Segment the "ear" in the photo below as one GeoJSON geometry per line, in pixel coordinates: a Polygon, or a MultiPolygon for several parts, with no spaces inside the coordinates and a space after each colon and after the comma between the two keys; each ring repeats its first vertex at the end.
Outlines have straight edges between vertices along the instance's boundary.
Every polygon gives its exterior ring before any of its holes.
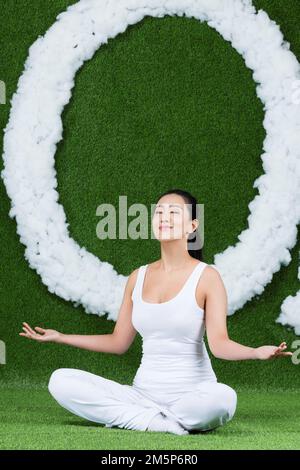
{"type": "Polygon", "coordinates": [[[197,230],[199,226],[199,220],[197,219],[193,219],[193,224],[195,227],[195,229],[193,231],[197,230]]]}

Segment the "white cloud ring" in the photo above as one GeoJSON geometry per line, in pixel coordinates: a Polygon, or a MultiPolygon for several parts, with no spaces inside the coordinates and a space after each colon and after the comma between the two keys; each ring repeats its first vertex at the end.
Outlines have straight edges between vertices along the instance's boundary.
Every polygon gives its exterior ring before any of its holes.
{"type": "MultiPolygon", "coordinates": [[[[38,272],[49,291],[77,305],[81,304],[87,313],[102,314],[109,311],[108,318],[116,321],[127,277],[117,273],[109,263],[103,262],[76,243],[69,235],[64,208],[58,201],[57,184],[54,158],[57,144],[62,138],[63,127],[61,117],[64,106],[69,102],[76,72],[86,60],[90,60],[100,46],[124,31],[130,25],[141,21],[145,16],[162,17],[166,15],[193,17],[217,30],[243,56],[245,63],[253,72],[253,78],[257,84],[257,95],[264,104],[265,116],[263,124],[266,130],[262,158],[265,173],[253,182],[259,193],[249,205],[248,228],[239,234],[237,244],[216,255],[214,262],[223,277],[228,294],[228,314],[233,313],[256,295],[261,294],[275,272],[291,261],[290,249],[295,245],[300,214],[300,120],[299,105],[292,97],[300,77],[300,66],[279,28],[263,10],[256,11],[250,0],[81,0],[60,14],[44,36],[38,38],[30,48],[24,71],[19,80],[17,90],[12,99],[10,117],[4,133],[4,168],[1,174],[12,203],[9,215],[16,218],[19,240],[26,246],[25,255],[31,267],[38,272]]],[[[280,315],[277,321],[294,327],[296,334],[300,334],[300,292],[294,297],[290,296],[283,302],[280,315]]]]}

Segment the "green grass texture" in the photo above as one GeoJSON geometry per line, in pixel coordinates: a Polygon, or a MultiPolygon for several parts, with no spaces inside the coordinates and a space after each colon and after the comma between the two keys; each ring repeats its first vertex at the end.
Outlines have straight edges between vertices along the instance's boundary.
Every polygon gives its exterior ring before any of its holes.
{"type": "Polygon", "coordinates": [[[8,388],[0,392],[0,433],[1,449],[34,450],[90,449],[97,450],[109,449],[114,450],[135,449],[162,450],[235,450],[239,449],[262,450],[280,449],[285,450],[300,449],[299,433],[300,429],[300,414],[299,397],[297,392],[279,392],[249,391],[241,390],[238,395],[238,405],[233,419],[222,426],[207,432],[193,432],[183,436],[151,431],[140,431],[117,428],[105,428],[103,424],[89,421],[75,415],[62,407],[44,390],[34,390],[27,394],[25,389],[8,388]],[[7,405],[10,401],[10,415],[7,414],[7,405]]]}
{"type": "MultiPolygon", "coordinates": [[[[260,157],[265,136],[263,105],[256,94],[256,85],[243,59],[221,35],[204,23],[185,17],[152,18],[148,16],[99,48],[92,59],[86,62],[77,73],[71,99],[63,111],[64,134],[56,153],[56,166],[60,202],[64,207],[69,225],[70,236],[101,260],[111,263],[118,272],[127,276],[137,267],[160,258],[160,246],[156,239],[99,240],[96,234],[98,204],[105,202],[118,206],[119,196],[126,195],[128,206],[137,202],[150,206],[162,192],[172,187],[190,190],[205,207],[204,262],[213,263],[214,255],[237,243],[237,235],[247,227],[248,205],[258,193],[252,182],[264,172],[260,157]]],[[[4,447],[12,445],[18,433],[25,447],[46,445],[51,446],[105,446],[105,438],[118,445],[120,432],[125,447],[134,443],[141,448],[146,445],[159,446],[161,437],[146,436],[106,429],[102,439],[96,427],[66,415],[51,402],[45,388],[52,372],[59,367],[79,368],[125,384],[131,383],[141,359],[141,338],[138,334],[130,349],[122,356],[87,351],[64,345],[38,343],[20,336],[22,322],[71,334],[104,334],[113,332],[115,323],[104,316],[93,315],[49,292],[36,271],[30,268],[24,256],[25,246],[20,242],[15,219],[9,219],[10,202],[2,179],[0,183],[1,250],[0,291],[0,338],[6,344],[6,363],[0,366],[1,400],[10,399],[6,388],[11,386],[11,415],[0,422],[5,423],[4,447]],[[66,433],[66,425],[82,424],[66,433]],[[16,427],[11,424],[15,417],[16,427]]],[[[239,417],[218,434],[204,437],[206,447],[225,446],[294,445],[296,421],[296,395],[300,382],[300,365],[294,365],[289,357],[268,361],[229,361],[216,358],[209,352],[218,380],[247,393],[243,395],[239,417]],[[263,440],[267,428],[271,434],[268,443],[263,440]]],[[[65,0],[43,1],[7,0],[3,3],[0,42],[0,78],[7,86],[7,105],[0,105],[0,127],[4,129],[9,116],[10,102],[23,69],[30,45],[54,23],[56,16],[74,2],[65,0]]],[[[296,336],[293,330],[275,323],[282,301],[289,295],[295,295],[299,287],[297,280],[299,241],[291,252],[292,262],[276,273],[261,295],[253,299],[227,320],[229,338],[248,346],[277,345],[286,340],[289,351],[296,336]]],[[[290,0],[256,0],[255,7],[263,9],[279,24],[295,55],[300,58],[300,3],[290,0]]],[[[165,446],[179,445],[176,437],[169,436],[165,446]]],[[[199,445],[199,438],[193,437],[189,446],[199,445]]],[[[5,416],[6,404],[0,410],[5,416]]],[[[186,437],[179,441],[185,445],[186,437]]],[[[3,149],[3,132],[0,144],[3,149]]]]}

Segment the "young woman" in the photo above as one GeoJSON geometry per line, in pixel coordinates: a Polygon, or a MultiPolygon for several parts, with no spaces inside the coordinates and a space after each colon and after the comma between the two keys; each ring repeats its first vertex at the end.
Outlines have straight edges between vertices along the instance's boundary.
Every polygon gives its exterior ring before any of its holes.
{"type": "Polygon", "coordinates": [[[174,188],[161,195],[156,203],[152,221],[153,232],[161,246],[161,258],[153,263],[140,266],[129,275],[115,328],[112,334],[98,335],[84,335],[64,334],[54,330],[35,327],[35,332],[26,322],[20,335],[42,342],[49,341],[100,352],[122,354],[126,352],[139,331],[143,339],[143,357],[132,384],[126,385],[79,369],[63,368],[55,370],[51,375],[48,386],[50,392],[57,402],[72,413],[91,421],[104,424],[108,427],[115,427],[145,431],[160,431],[186,435],[191,431],[207,431],[223,425],[232,419],[237,405],[237,395],[235,390],[227,384],[218,382],[205,346],[204,337],[205,329],[211,352],[215,357],[230,360],[269,359],[281,356],[291,356],[292,352],[284,352],[285,341],[278,346],[247,347],[228,338],[226,323],[227,311],[227,295],[221,276],[215,268],[202,261],[201,249],[196,250],[187,247],[190,237],[198,229],[197,200],[188,192],[174,188]]]}

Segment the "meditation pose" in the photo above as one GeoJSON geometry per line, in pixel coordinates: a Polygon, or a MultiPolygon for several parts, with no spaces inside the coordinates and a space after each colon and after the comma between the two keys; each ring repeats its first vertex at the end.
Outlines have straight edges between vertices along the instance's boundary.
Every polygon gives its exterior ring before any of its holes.
{"type": "Polygon", "coordinates": [[[160,243],[161,258],[149,264],[145,264],[134,270],[129,276],[125,288],[122,303],[113,333],[102,335],[74,335],[37,327],[33,329],[25,322],[21,335],[41,342],[49,341],[100,352],[124,354],[132,343],[137,332],[142,336],[143,344],[142,360],[131,385],[125,384],[82,370],[70,368],[61,368],[53,371],[48,384],[49,391],[59,405],[84,419],[103,424],[107,427],[116,427],[134,430],[167,432],[182,435],[192,432],[209,431],[225,424],[233,418],[237,405],[237,393],[230,385],[218,381],[203,339],[206,331],[210,350],[215,357],[228,360],[269,359],[281,356],[291,356],[292,352],[283,352],[287,345],[283,342],[278,346],[247,347],[229,339],[226,326],[227,306],[226,290],[219,272],[213,266],[203,262],[201,250],[188,249],[189,238],[197,230],[199,222],[196,216],[197,200],[187,191],[175,189],[164,193],[157,201],[152,221],[153,232],[160,243]]]}

